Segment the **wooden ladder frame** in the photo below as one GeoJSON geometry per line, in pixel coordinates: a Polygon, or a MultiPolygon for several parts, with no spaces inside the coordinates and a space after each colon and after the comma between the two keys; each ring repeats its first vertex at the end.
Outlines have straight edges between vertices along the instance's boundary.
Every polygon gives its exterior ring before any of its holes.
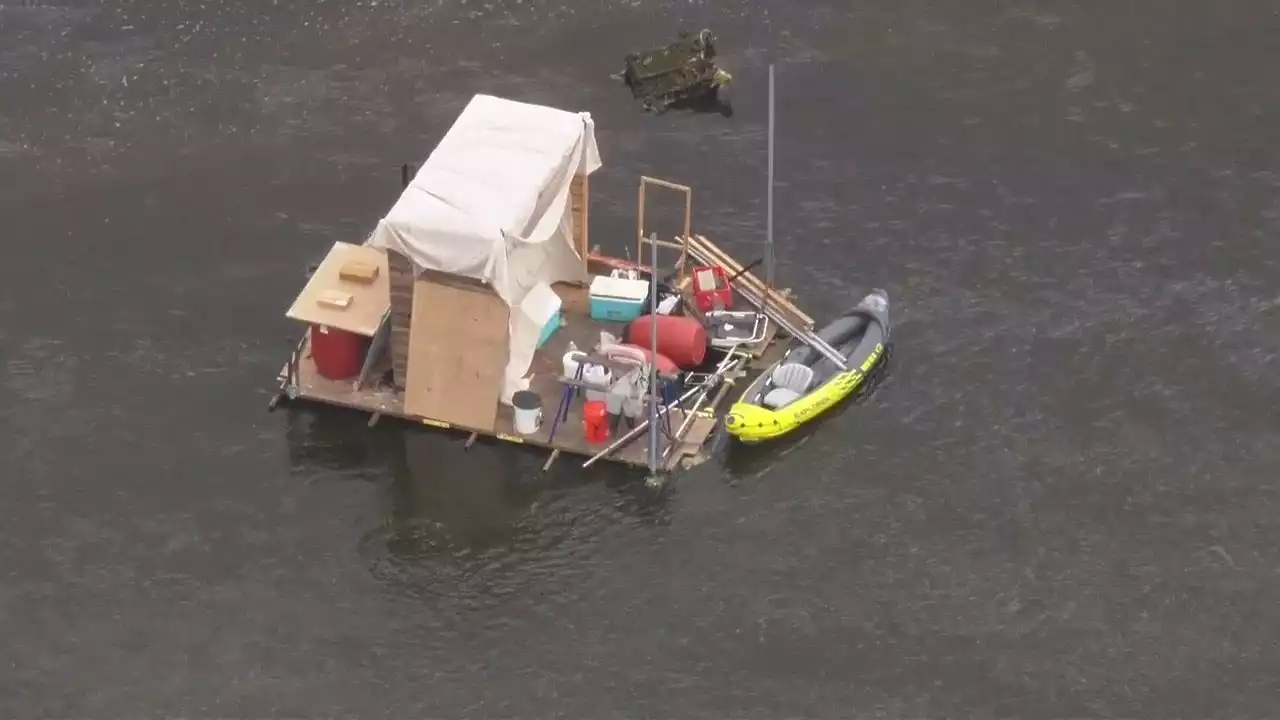
{"type": "MultiPolygon", "coordinates": [[[[682,251],[677,268],[677,288],[684,284],[687,260],[689,256],[688,243],[691,236],[692,191],[689,186],[641,175],[638,192],[637,237],[636,256],[634,260],[639,266],[645,266],[644,246],[649,243],[663,247],[682,251]],[[681,243],[661,240],[648,238],[645,231],[646,189],[651,185],[683,193],[685,198],[684,224],[681,243]]],[[[658,273],[658,268],[653,268],[652,272],[658,273]]]]}

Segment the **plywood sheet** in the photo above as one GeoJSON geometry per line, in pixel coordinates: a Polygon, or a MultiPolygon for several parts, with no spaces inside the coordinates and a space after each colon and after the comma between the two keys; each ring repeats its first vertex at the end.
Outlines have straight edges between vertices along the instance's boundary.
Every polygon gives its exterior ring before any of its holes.
{"type": "Polygon", "coordinates": [[[324,325],[367,337],[374,336],[390,305],[386,251],[368,246],[337,242],[331,249],[286,314],[288,318],[306,323],[324,325]],[[341,267],[351,260],[378,266],[378,274],[371,283],[351,282],[340,278],[341,267]],[[343,293],[351,296],[351,303],[344,309],[329,307],[320,302],[330,293],[343,293]]]}
{"type": "Polygon", "coordinates": [[[411,415],[442,421],[474,430],[492,432],[495,427],[504,371],[506,366],[509,311],[502,299],[487,288],[464,282],[451,282],[434,273],[429,273],[415,282],[405,394],[405,409],[411,415]]]}

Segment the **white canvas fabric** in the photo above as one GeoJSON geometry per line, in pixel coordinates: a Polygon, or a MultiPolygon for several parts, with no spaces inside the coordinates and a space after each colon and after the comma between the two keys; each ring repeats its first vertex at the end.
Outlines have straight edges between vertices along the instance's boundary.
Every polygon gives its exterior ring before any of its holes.
{"type": "Polygon", "coordinates": [[[585,269],[573,246],[570,187],[575,175],[592,173],[601,166],[592,119],[588,113],[575,113],[478,94],[473,98],[371,236],[368,244],[401,253],[420,267],[481,280],[489,284],[512,310],[508,362],[502,400],[509,404],[512,393],[528,387],[526,376],[539,338],[516,310],[530,290],[540,283],[586,282],[585,269]]]}

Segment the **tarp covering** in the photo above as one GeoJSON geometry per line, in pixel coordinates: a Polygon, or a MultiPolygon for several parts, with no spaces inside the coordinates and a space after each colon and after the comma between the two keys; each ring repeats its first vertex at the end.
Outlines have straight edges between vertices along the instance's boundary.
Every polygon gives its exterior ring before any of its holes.
{"type": "Polygon", "coordinates": [[[510,353],[502,399],[509,403],[511,394],[527,385],[521,380],[528,371],[538,338],[517,321],[517,309],[527,293],[539,283],[586,281],[584,266],[573,245],[570,187],[575,175],[592,173],[601,166],[592,119],[588,113],[574,113],[479,94],[472,99],[369,239],[369,244],[404,254],[419,267],[486,281],[513,310],[509,342],[510,353]]]}

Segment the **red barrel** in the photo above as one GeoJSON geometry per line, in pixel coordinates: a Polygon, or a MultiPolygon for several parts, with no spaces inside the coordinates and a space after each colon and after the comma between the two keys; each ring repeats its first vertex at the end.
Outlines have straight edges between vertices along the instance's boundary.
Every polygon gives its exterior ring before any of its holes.
{"type": "Polygon", "coordinates": [[[317,371],[322,377],[332,380],[343,380],[353,378],[360,373],[371,342],[370,338],[324,325],[312,325],[310,332],[310,349],[317,371]]]}
{"type": "MultiPolygon", "coordinates": [[[[701,365],[705,358],[708,348],[708,337],[705,328],[694,318],[686,316],[666,315],[657,315],[658,352],[670,359],[682,368],[689,369],[701,365]]],[[[653,315],[644,315],[630,323],[627,335],[629,343],[645,348],[652,347],[651,334],[653,315]]]]}

